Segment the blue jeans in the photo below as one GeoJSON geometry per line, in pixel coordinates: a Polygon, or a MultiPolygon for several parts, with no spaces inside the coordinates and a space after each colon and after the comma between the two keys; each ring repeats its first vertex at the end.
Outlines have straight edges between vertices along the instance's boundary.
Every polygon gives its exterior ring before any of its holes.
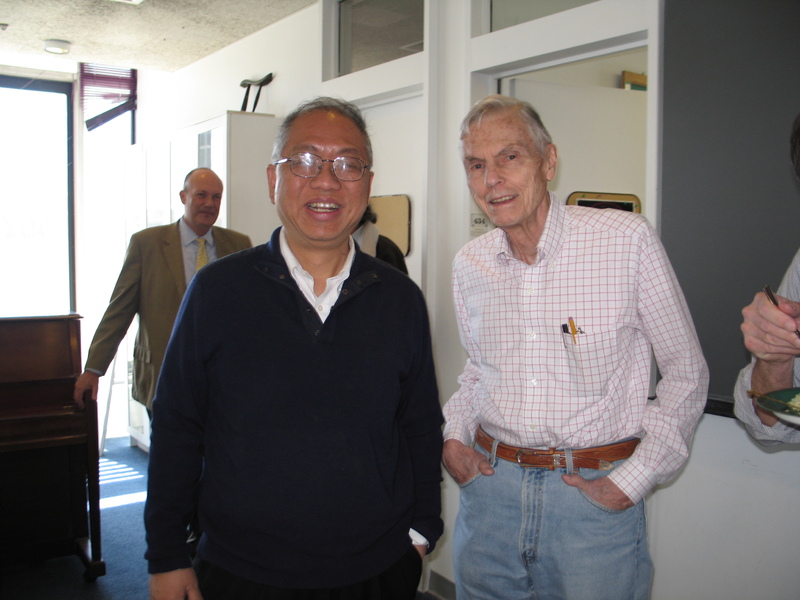
{"type": "MultiPolygon", "coordinates": [[[[648,550],[644,501],[624,511],[609,510],[592,501],[579,490],[564,483],[561,477],[567,469],[526,468],[501,459],[494,459],[481,448],[475,448],[488,456],[495,470],[492,476],[479,476],[462,486],[459,511],[454,532],[454,565],[458,600],[646,600],[649,596],[652,577],[652,563],[648,550]]],[[[611,472],[583,469],[578,473],[586,479],[595,479],[611,472]]]]}

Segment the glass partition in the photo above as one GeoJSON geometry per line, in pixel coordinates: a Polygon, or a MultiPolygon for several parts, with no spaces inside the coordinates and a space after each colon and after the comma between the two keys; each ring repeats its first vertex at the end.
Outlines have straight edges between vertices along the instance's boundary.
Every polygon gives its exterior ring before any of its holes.
{"type": "Polygon", "coordinates": [[[597,1],[598,0],[538,0],[534,1],[526,0],[491,0],[491,31],[496,31],[581,6],[597,1]]]}
{"type": "Polygon", "coordinates": [[[338,66],[338,76],[344,75],[423,51],[424,0],[341,0],[338,4],[339,41],[338,48],[339,57],[338,66]]]}

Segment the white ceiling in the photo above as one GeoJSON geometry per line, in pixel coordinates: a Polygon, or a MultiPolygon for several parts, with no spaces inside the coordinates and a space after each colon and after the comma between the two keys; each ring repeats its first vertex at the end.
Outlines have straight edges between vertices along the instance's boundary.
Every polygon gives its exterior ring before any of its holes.
{"type": "Polygon", "coordinates": [[[0,0],[0,64],[22,65],[45,54],[43,48],[45,39],[59,39],[71,42],[71,53],[59,59],[142,69],[175,71],[314,3],[318,0],[143,0],[138,6],[127,1],[105,0],[0,0]]]}

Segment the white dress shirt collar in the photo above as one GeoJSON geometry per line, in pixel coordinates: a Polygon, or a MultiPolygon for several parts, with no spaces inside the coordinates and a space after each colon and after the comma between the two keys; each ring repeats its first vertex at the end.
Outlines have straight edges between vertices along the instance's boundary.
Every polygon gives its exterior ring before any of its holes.
{"type": "Polygon", "coordinates": [[[343,283],[349,276],[355,254],[355,245],[351,236],[349,239],[349,252],[342,269],[338,275],[327,279],[325,291],[319,296],[315,294],[313,277],[302,267],[290,248],[285,235],[285,229],[281,228],[279,235],[280,250],[291,274],[306,299],[316,310],[322,322],[326,320],[340,293],[343,283]]]}

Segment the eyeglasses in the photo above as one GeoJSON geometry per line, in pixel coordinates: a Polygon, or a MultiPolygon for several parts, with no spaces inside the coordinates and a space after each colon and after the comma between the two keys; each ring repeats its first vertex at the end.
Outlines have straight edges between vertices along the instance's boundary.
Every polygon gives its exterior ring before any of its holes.
{"type": "Polygon", "coordinates": [[[273,164],[278,165],[289,162],[290,170],[294,175],[306,178],[313,178],[320,174],[324,162],[331,162],[334,175],[340,180],[351,182],[360,180],[370,167],[361,160],[354,157],[337,157],[333,159],[324,159],[313,153],[306,152],[294,154],[289,157],[278,160],[273,164]]]}

